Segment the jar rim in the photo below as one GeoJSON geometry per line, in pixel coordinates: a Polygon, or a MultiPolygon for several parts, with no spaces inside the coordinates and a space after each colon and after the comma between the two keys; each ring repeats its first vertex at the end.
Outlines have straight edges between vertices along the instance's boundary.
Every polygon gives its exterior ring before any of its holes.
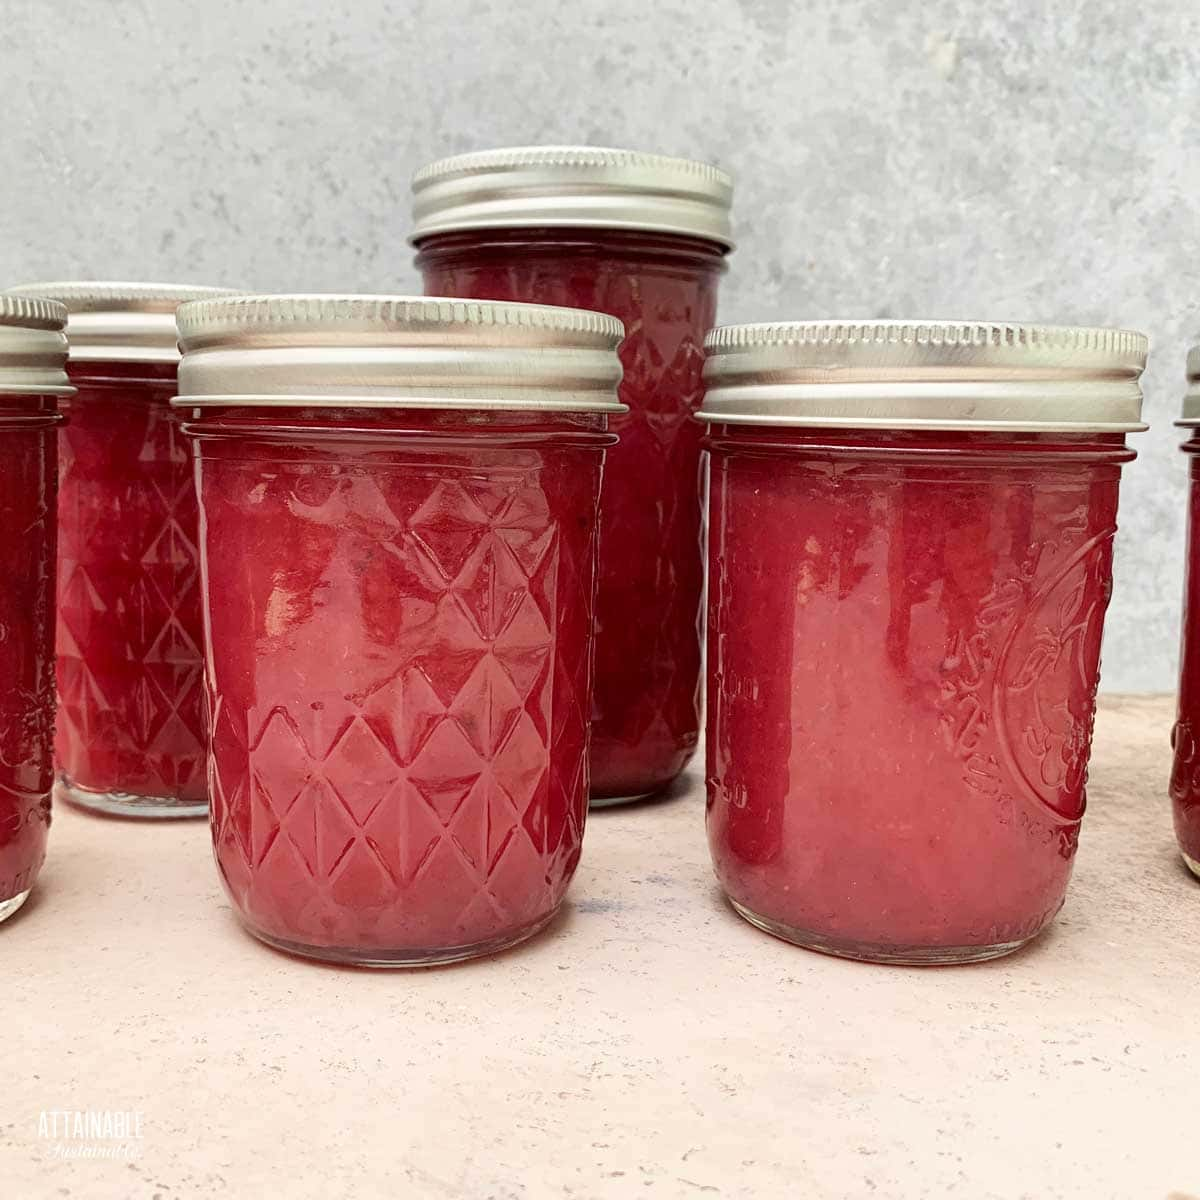
{"type": "Polygon", "coordinates": [[[10,287],[5,294],[22,298],[43,297],[66,306],[70,361],[75,362],[120,362],[171,363],[179,361],[174,315],[178,306],[188,300],[234,294],[229,288],[157,282],[105,281],[49,281],[10,287]]]}
{"type": "Polygon", "coordinates": [[[705,395],[699,419],[729,423],[855,428],[1075,432],[1133,432],[1144,430],[1140,378],[1146,363],[1148,340],[1143,334],[1123,329],[999,321],[886,320],[772,322],[716,328],[706,340],[705,395]]]}
{"type": "Polygon", "coordinates": [[[432,408],[620,413],[626,410],[616,397],[622,371],[617,353],[625,327],[613,316],[585,310],[472,299],[378,295],[302,293],[229,296],[185,303],[177,314],[181,359],[177,406],[225,405],[432,408]]]}
{"type": "Polygon", "coordinates": [[[1183,400],[1180,418],[1173,423],[1178,427],[1190,429],[1200,427],[1200,344],[1189,349],[1186,361],[1186,371],[1187,389],[1183,400]]]}
{"type": "Polygon", "coordinates": [[[573,145],[505,147],[450,156],[424,166],[412,177],[413,227],[408,241],[414,245],[430,234],[494,228],[589,228],[620,229],[682,234],[716,242],[728,251],[734,247],[730,217],[734,179],[724,170],[702,161],[625,149],[573,145]]]}
{"type": "Polygon", "coordinates": [[[61,304],[47,298],[0,295],[0,394],[64,396],[72,395],[75,390],[70,384],[65,371],[68,345],[66,331],[67,309],[61,304]]]}

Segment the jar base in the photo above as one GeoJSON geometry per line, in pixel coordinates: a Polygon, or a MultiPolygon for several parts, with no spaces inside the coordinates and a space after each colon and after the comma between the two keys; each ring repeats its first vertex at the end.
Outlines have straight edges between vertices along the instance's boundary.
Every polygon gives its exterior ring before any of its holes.
{"type": "Polygon", "coordinates": [[[116,791],[101,792],[78,785],[65,773],[60,773],[55,785],[55,798],[88,810],[106,815],[154,820],[207,817],[209,809],[207,799],[199,801],[140,795],[116,791]]]}
{"type": "Polygon", "coordinates": [[[32,889],[26,890],[8,899],[0,901],[0,922],[5,921],[19,910],[28,898],[32,889]]]}
{"type": "Polygon", "coordinates": [[[619,806],[652,799],[661,795],[670,784],[666,784],[644,792],[626,795],[610,796],[590,796],[589,801],[589,809],[599,809],[619,806]]]}
{"type": "Polygon", "coordinates": [[[446,965],[495,954],[515,946],[535,936],[549,924],[557,913],[557,909],[532,923],[504,935],[476,943],[437,949],[398,948],[394,950],[314,946],[269,935],[243,920],[242,924],[246,931],[268,946],[298,957],[337,965],[379,969],[420,968],[446,965]]]}
{"type": "Polygon", "coordinates": [[[829,938],[812,932],[791,927],[756,913],[730,898],[730,904],[739,915],[752,925],[776,937],[812,951],[857,961],[893,965],[924,966],[951,965],[981,962],[1011,954],[1026,945],[1036,937],[1037,933],[1015,941],[994,944],[947,947],[930,947],[877,944],[829,938]]]}
{"type": "Polygon", "coordinates": [[[1200,861],[1194,859],[1185,853],[1181,852],[1181,854],[1185,864],[1196,878],[1200,878],[1200,861]]]}

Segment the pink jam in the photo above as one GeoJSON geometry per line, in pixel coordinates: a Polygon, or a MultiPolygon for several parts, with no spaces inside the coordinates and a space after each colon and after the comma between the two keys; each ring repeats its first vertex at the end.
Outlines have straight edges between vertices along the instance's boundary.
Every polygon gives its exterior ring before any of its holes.
{"type": "Polygon", "coordinates": [[[1127,331],[1002,323],[867,321],[728,327],[712,335],[703,415],[710,428],[707,775],[709,842],[718,879],[735,907],[752,924],[809,948],[868,961],[920,964],[967,962],[1009,953],[1038,935],[1063,904],[1084,811],[1103,623],[1109,597],[1121,465],[1133,458],[1124,433],[1139,430],[1146,338],[1127,331]]]}
{"type": "Polygon", "coordinates": [[[174,815],[207,810],[197,520],[191,450],[169,405],[177,387],[175,363],[71,362],[68,370],[79,392],[63,406],[68,419],[61,441],[58,667],[60,707],[57,753],[65,796],[90,808],[141,815],[174,815]]]}
{"type": "Polygon", "coordinates": [[[1177,720],[1173,733],[1174,760],[1170,788],[1178,844],[1188,867],[1200,877],[1200,457],[1200,439],[1194,436],[1183,446],[1190,459],[1190,479],[1188,529],[1188,549],[1177,720]]]}
{"type": "Polygon", "coordinates": [[[16,910],[33,885],[44,858],[51,811],[52,747],[54,720],[54,616],[56,452],[57,401],[52,397],[0,393],[0,632],[0,826],[0,921],[16,910]]]}
{"type": "Polygon", "coordinates": [[[1120,437],[1012,439],[1003,435],[802,433],[743,426],[714,430],[710,544],[709,837],[718,876],[730,899],[755,923],[816,948],[871,959],[958,961],[1001,953],[1035,937],[1062,905],[1083,813],[1103,618],[1109,600],[1120,463],[1132,457],[1120,437]]]}
{"type": "Polygon", "coordinates": [[[701,398],[702,339],[715,320],[717,291],[725,250],[720,244],[697,238],[605,229],[530,228],[442,234],[420,239],[417,261],[428,295],[483,297],[594,309],[619,317],[628,331],[621,353],[625,374],[620,395],[630,412],[611,421],[620,440],[608,456],[603,493],[591,765],[593,800],[605,802],[652,794],[664,788],[685,767],[697,744],[700,715],[701,512],[698,493],[701,432],[692,416],[701,398]]]}
{"type": "Polygon", "coordinates": [[[231,410],[209,411],[189,426],[198,446],[212,739],[213,837],[224,883],[243,922],[261,939],[299,953],[348,961],[388,963],[443,961],[487,952],[527,937],[554,916],[578,863],[586,804],[587,711],[597,499],[605,436],[602,417],[455,414],[364,410],[231,410]]]}

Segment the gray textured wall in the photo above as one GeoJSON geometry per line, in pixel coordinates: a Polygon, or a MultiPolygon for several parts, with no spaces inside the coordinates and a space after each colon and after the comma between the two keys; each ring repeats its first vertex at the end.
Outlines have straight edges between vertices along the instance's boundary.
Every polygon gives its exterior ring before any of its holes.
{"type": "Polygon", "coordinates": [[[433,156],[491,145],[564,141],[624,145],[709,158],[736,172],[739,245],[722,303],[722,320],[884,315],[1122,323],[1153,335],[1146,408],[1153,426],[1125,480],[1116,592],[1105,650],[1105,687],[1122,691],[1172,689],[1181,580],[1185,471],[1173,427],[1186,343],[1197,334],[1195,267],[1200,236],[1200,10],[1194,0],[1068,0],[1053,6],[989,0],[610,0],[594,5],[547,0],[320,0],[60,0],[0,0],[0,77],[4,82],[0,280],[64,277],[170,278],[269,289],[416,290],[405,239],[410,171],[433,156]]]}

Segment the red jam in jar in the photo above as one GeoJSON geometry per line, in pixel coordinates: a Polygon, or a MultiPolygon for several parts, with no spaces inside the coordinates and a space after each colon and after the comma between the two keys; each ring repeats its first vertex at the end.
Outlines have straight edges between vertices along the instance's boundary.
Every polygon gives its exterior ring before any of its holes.
{"type": "Polygon", "coordinates": [[[1189,389],[1179,425],[1192,431],[1182,449],[1188,455],[1190,466],[1186,581],[1185,585],[1177,720],[1172,737],[1174,757],[1170,788],[1176,834],[1184,860],[1193,873],[1200,877],[1200,435],[1200,350],[1200,346],[1190,352],[1188,360],[1189,389]]]}
{"type": "Polygon", "coordinates": [[[603,491],[591,763],[593,804],[611,803],[658,793],[678,775],[695,751],[700,721],[701,510],[698,487],[701,429],[693,416],[701,397],[704,336],[715,321],[718,283],[731,242],[728,217],[732,186],[727,175],[705,164],[617,150],[545,147],[482,152],[434,163],[414,181],[416,259],[427,293],[569,306],[608,312],[626,324],[621,398],[630,410],[611,422],[620,440],[607,457],[603,491]]]}
{"type": "Polygon", "coordinates": [[[70,312],[68,373],[78,393],[62,406],[67,419],[60,435],[58,638],[58,794],[93,811],[139,817],[203,816],[207,808],[196,504],[191,453],[169,404],[176,391],[177,351],[173,311],[182,300],[220,293],[215,289],[128,283],[50,283],[13,289],[15,294],[39,294],[64,302],[70,312]]]}
{"type": "Polygon", "coordinates": [[[587,748],[598,500],[608,412],[618,412],[620,323],[604,315],[528,306],[393,298],[311,296],[246,298],[186,305],[178,314],[184,355],[178,400],[197,454],[211,747],[212,830],[218,867],[239,918],[262,941],[307,957],[374,966],[430,964],[486,954],[530,937],[553,918],[578,863],[587,801],[587,748]]]}
{"type": "Polygon", "coordinates": [[[55,697],[54,661],[55,500],[57,483],[58,398],[70,392],[64,368],[67,352],[66,311],[59,303],[0,296],[0,922],[11,916],[26,900],[44,860],[51,812],[52,760],[55,697]]]}
{"type": "Polygon", "coordinates": [[[1120,331],[984,324],[873,322],[730,327],[712,335],[704,416],[710,425],[708,834],[717,876],[739,914],[769,932],[812,949],[864,960],[916,964],[966,962],[1006,954],[1038,935],[1063,904],[1083,812],[1103,621],[1110,593],[1120,465],[1132,458],[1123,434],[1139,428],[1145,338],[1120,331]]]}

